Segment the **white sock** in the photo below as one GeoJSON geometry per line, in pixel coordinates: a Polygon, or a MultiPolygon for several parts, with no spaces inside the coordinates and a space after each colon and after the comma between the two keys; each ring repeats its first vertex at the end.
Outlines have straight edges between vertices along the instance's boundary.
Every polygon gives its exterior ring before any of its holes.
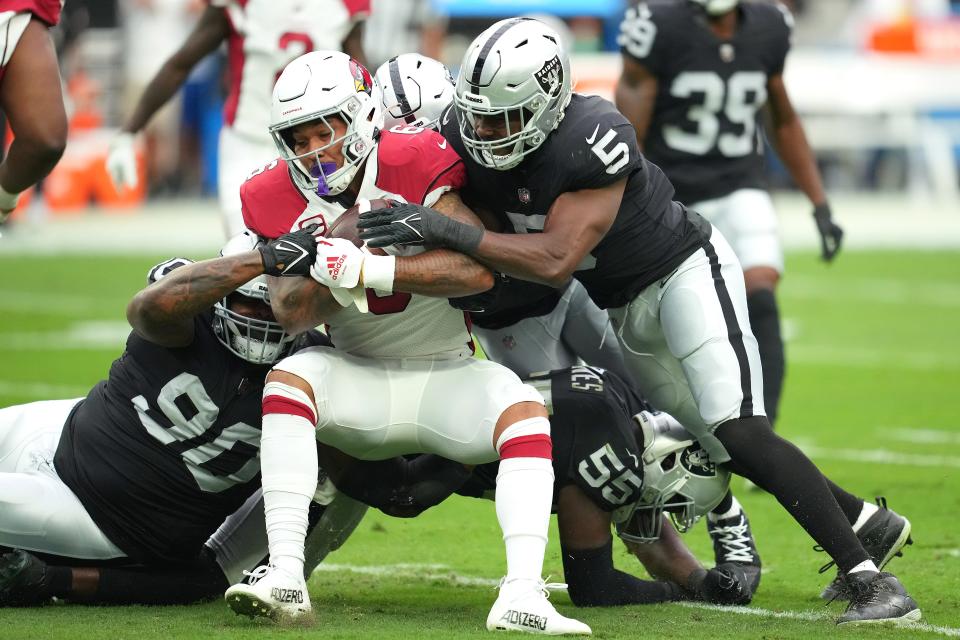
{"type": "Polygon", "coordinates": [[[540,580],[547,538],[552,500],[554,476],[551,460],[545,458],[517,457],[501,460],[497,477],[496,500],[496,512],[504,537],[507,561],[507,579],[540,580]]]}
{"type": "Polygon", "coordinates": [[[877,573],[879,570],[873,561],[868,559],[860,563],[848,571],[848,574],[851,574],[859,572],[870,572],[877,573]]]}
{"type": "Polygon", "coordinates": [[[739,514],[742,510],[742,508],[736,497],[731,495],[731,505],[730,509],[723,513],[718,515],[712,512],[707,513],[708,522],[715,523],[722,519],[725,519],[733,517],[739,514]]]}
{"type": "Polygon", "coordinates": [[[854,532],[858,532],[871,516],[872,517],[880,508],[875,504],[864,501],[861,511],[856,521],[853,525],[854,532]]]}
{"type": "Polygon", "coordinates": [[[264,504],[270,563],[296,576],[303,576],[304,554],[304,543],[307,531],[309,505],[317,486],[318,466],[314,425],[303,417],[278,413],[269,413],[263,416],[260,457],[264,504]]]}

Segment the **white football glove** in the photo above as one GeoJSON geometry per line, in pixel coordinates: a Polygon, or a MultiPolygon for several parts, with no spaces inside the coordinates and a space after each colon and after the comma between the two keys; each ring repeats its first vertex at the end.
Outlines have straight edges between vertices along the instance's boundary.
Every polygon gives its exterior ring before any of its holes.
{"type": "Polygon", "coordinates": [[[317,256],[310,270],[310,275],[321,284],[329,288],[334,298],[341,306],[347,307],[354,303],[361,312],[367,312],[365,291],[360,281],[365,253],[348,240],[340,238],[320,238],[317,242],[317,256]]]}
{"type": "Polygon", "coordinates": [[[119,191],[123,188],[131,189],[137,186],[139,180],[135,150],[135,134],[127,132],[121,132],[111,141],[106,161],[106,169],[115,188],[119,191]]]}
{"type": "Polygon", "coordinates": [[[310,269],[310,274],[315,280],[331,289],[342,288],[348,289],[357,286],[360,282],[362,267],[366,254],[349,240],[341,238],[320,238],[317,242],[317,255],[313,265],[310,269]]]}

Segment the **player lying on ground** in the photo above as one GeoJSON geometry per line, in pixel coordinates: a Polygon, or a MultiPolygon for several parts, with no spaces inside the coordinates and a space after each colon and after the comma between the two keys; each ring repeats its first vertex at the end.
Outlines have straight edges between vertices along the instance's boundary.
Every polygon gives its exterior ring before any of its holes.
{"type": "MultiPolygon", "coordinates": [[[[688,526],[725,495],[730,474],[716,469],[677,423],[664,414],[648,413],[649,406],[612,373],[584,367],[545,374],[530,380],[548,400],[554,438],[555,503],[558,516],[565,575],[573,603],[580,606],[607,606],[698,599],[719,604],[748,604],[760,578],[759,564],[729,562],[707,571],[692,556],[671,526],[660,528],[664,508],[678,510],[677,519],[688,526]],[[611,521],[618,513],[623,522],[617,528],[635,554],[658,581],[644,581],[613,568],[611,521]]],[[[23,551],[0,559],[0,563],[0,602],[40,603],[53,596],[83,602],[164,604],[183,603],[219,596],[223,589],[266,554],[261,500],[256,495],[214,535],[200,561],[191,567],[165,569],[77,568],[47,564],[23,551]],[[52,576],[70,570],[75,588],[53,592],[52,584],[63,581],[52,576]],[[113,585],[91,596],[90,583],[113,585]]],[[[439,502],[456,489],[463,495],[488,498],[495,489],[498,463],[482,465],[468,472],[463,465],[434,456],[369,463],[349,459],[326,447],[321,453],[324,465],[330,467],[356,497],[366,499],[391,515],[410,517],[439,502]]],[[[353,529],[345,526],[337,511],[351,508],[343,496],[331,504],[307,538],[307,573],[353,529]]]]}
{"type": "Polygon", "coordinates": [[[134,296],[126,312],[133,329],[122,356],[113,363],[107,380],[96,385],[86,398],[33,403],[0,409],[0,545],[91,563],[110,560],[164,568],[195,562],[207,538],[258,489],[261,399],[264,378],[270,366],[289,351],[295,337],[283,331],[269,308],[264,272],[276,275],[304,274],[312,263],[315,242],[308,229],[255,248],[253,236],[241,236],[224,247],[224,257],[193,264],[181,259],[170,260],[150,270],[150,285],[134,296]]]}

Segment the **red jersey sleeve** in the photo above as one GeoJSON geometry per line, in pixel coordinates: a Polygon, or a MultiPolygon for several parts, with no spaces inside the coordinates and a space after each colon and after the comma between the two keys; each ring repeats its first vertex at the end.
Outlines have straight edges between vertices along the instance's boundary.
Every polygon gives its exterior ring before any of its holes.
{"type": "Polygon", "coordinates": [[[399,133],[388,131],[382,132],[378,148],[378,172],[376,184],[382,190],[402,196],[407,202],[423,204],[428,195],[438,190],[460,190],[466,183],[466,171],[462,161],[443,136],[432,130],[424,130],[413,134],[399,133]]]}
{"type": "Polygon", "coordinates": [[[241,210],[245,226],[259,235],[268,238],[276,238],[290,231],[307,206],[307,200],[290,178],[286,164],[283,160],[277,160],[256,171],[240,187],[241,210]]]}
{"type": "Polygon", "coordinates": [[[0,7],[0,11],[30,12],[37,18],[51,27],[58,25],[63,4],[63,0],[5,0],[0,7]]]}
{"type": "Polygon", "coordinates": [[[347,9],[349,15],[352,20],[359,20],[364,19],[370,15],[371,11],[371,0],[343,0],[344,5],[347,9]]]}

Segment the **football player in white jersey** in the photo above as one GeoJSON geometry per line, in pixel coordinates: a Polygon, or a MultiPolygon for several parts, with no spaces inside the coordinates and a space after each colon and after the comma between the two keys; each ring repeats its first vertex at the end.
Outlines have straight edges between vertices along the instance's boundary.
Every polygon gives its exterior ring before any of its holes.
{"type": "Polygon", "coordinates": [[[60,159],[66,145],[67,125],[56,53],[49,29],[59,22],[62,0],[7,0],[0,5],[0,109],[8,122],[15,137],[0,165],[0,225],[17,206],[20,194],[48,174],[60,159]]]}
{"type": "MultiPolygon", "coordinates": [[[[504,366],[472,358],[473,345],[465,315],[447,304],[446,298],[480,292],[493,286],[492,274],[475,260],[448,250],[414,251],[408,257],[364,252],[346,237],[321,239],[311,278],[301,278],[290,287],[271,281],[273,307],[284,327],[325,325],[336,348],[315,348],[276,364],[264,389],[261,467],[270,563],[256,571],[251,584],[236,584],[225,593],[228,604],[238,613],[282,619],[306,619],[312,611],[303,576],[307,508],[317,483],[316,439],[360,459],[382,459],[415,452],[434,453],[471,465],[500,460],[496,508],[507,551],[507,573],[486,623],[488,629],[506,629],[545,634],[590,634],[589,626],[559,614],[550,603],[541,573],[553,491],[550,427],[542,396],[504,366]]],[[[362,65],[341,52],[315,51],[288,64],[274,88],[271,131],[282,158],[254,173],[241,189],[242,210],[249,229],[270,238],[311,223],[329,229],[348,207],[369,208],[371,199],[384,198],[428,204],[475,225],[481,224],[456,195],[464,180],[463,163],[438,132],[410,127],[381,132],[383,106],[379,87],[362,65]]]]}
{"type": "Polygon", "coordinates": [[[275,157],[276,150],[266,132],[269,120],[271,87],[286,64],[296,57],[314,49],[340,49],[362,62],[362,24],[369,12],[369,0],[314,0],[307,2],[295,0],[207,0],[208,5],[194,29],[181,46],[164,64],[151,81],[111,147],[106,164],[116,188],[136,186],[138,179],[135,151],[135,137],[185,82],[190,72],[199,61],[226,42],[228,53],[229,94],[224,107],[224,125],[220,133],[218,175],[218,193],[225,234],[229,238],[245,229],[240,212],[239,188],[250,171],[275,157]]]}

